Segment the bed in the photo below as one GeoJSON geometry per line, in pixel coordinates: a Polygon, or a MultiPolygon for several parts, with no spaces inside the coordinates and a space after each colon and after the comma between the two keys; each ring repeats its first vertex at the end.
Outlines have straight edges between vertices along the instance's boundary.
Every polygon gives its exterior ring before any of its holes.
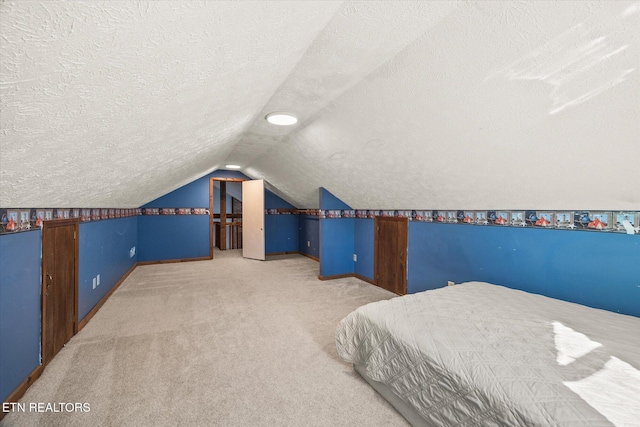
{"type": "Polygon", "coordinates": [[[640,318],[605,311],[487,283],[468,282],[457,285],[399,297],[362,306],[341,320],[336,332],[336,345],[339,356],[349,363],[413,425],[442,426],[640,426],[640,318]]]}

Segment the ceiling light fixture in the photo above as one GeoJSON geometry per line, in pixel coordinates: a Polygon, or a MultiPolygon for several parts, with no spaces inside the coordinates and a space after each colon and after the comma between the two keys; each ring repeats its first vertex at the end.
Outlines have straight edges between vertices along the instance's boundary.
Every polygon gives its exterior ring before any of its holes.
{"type": "Polygon", "coordinates": [[[228,169],[241,169],[241,166],[232,164],[229,164],[224,166],[228,169]]]}
{"type": "Polygon", "coordinates": [[[286,126],[295,124],[298,121],[296,117],[291,114],[282,112],[272,112],[265,117],[268,122],[275,125],[286,126]]]}

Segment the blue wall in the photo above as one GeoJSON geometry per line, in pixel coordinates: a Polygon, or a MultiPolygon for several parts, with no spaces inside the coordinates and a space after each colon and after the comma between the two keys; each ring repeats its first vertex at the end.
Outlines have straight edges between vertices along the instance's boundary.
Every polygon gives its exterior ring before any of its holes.
{"type": "Polygon", "coordinates": [[[280,197],[270,191],[265,189],[264,204],[264,209],[279,209],[277,208],[286,209],[295,209],[295,207],[280,197]]]}
{"type": "MultiPolygon", "coordinates": [[[[265,215],[265,253],[295,252],[298,251],[298,219],[296,215],[288,214],[281,214],[277,215],[265,215]]],[[[264,204],[264,209],[295,209],[295,207],[270,191],[265,189],[264,204]]]]}
{"type": "MultiPolygon", "coordinates": [[[[640,316],[640,236],[615,233],[527,228],[417,222],[409,222],[407,280],[407,292],[412,293],[446,286],[448,282],[485,281],[611,311],[640,316]]],[[[320,219],[320,276],[330,276],[354,273],[374,281],[374,220],[361,218],[320,219]],[[353,262],[353,253],[357,254],[357,261],[353,262]]],[[[349,209],[349,207],[325,189],[320,188],[320,209],[349,209]]],[[[300,227],[300,241],[305,243],[304,228],[300,227]]]]}
{"type": "Polygon", "coordinates": [[[296,215],[288,214],[282,215],[265,215],[265,253],[295,252],[298,251],[298,219],[296,215]]]}
{"type": "MultiPolygon", "coordinates": [[[[209,239],[210,231],[208,215],[169,215],[152,216],[144,215],[138,218],[138,230],[139,262],[209,257],[210,252],[209,239]]],[[[229,171],[219,170],[192,182],[146,204],[142,208],[209,208],[209,186],[211,177],[250,179],[238,171],[229,171]]],[[[214,212],[219,212],[219,191],[215,191],[217,197],[214,203],[214,212]]],[[[230,196],[228,196],[227,211],[231,212],[230,196]]]]}
{"type": "Polygon", "coordinates": [[[355,273],[366,278],[373,281],[374,277],[374,219],[356,218],[354,226],[354,252],[357,256],[357,262],[355,262],[355,273]]]}
{"type": "Polygon", "coordinates": [[[3,402],[40,363],[40,344],[41,246],[41,230],[0,236],[0,306],[0,397],[3,402]]]}
{"type": "MultiPolygon", "coordinates": [[[[328,277],[337,275],[354,274],[354,263],[353,259],[354,249],[354,240],[355,220],[352,218],[321,218],[319,221],[319,242],[320,277],[328,277]]],[[[339,199],[327,190],[321,187],[319,190],[319,205],[321,210],[349,210],[352,208],[339,199]]]]}
{"type": "Polygon", "coordinates": [[[320,187],[319,192],[319,209],[328,210],[351,210],[352,208],[334,195],[324,188],[320,187]]]}
{"type": "Polygon", "coordinates": [[[640,236],[614,233],[569,231],[506,227],[480,226],[409,222],[408,274],[408,293],[445,286],[449,279],[457,283],[470,280],[485,281],[594,307],[636,316],[640,316],[640,236]]]}
{"type": "Polygon", "coordinates": [[[332,219],[326,218],[320,220],[320,276],[327,277],[354,273],[354,264],[353,260],[354,248],[354,234],[355,220],[351,218],[332,219]]]}
{"type": "MultiPolygon", "coordinates": [[[[144,205],[143,208],[209,208],[209,181],[211,177],[217,177],[250,179],[244,175],[235,171],[217,171],[177,189],[144,205]]],[[[214,212],[220,213],[220,191],[217,187],[214,193],[214,212]]],[[[226,213],[232,213],[232,196],[228,193],[226,198],[227,206],[226,213]]]]}
{"type": "Polygon", "coordinates": [[[118,219],[81,223],[79,233],[79,279],[78,302],[79,320],[83,319],[87,314],[137,262],[138,216],[118,219]],[[93,290],[93,279],[100,273],[100,284],[93,290]],[[129,251],[132,247],[136,247],[136,253],[132,258],[129,251]]]}
{"type": "Polygon", "coordinates": [[[146,204],[142,207],[172,208],[209,208],[209,182],[211,177],[251,179],[245,175],[237,171],[232,171],[218,170],[181,187],[146,204]]]}
{"type": "Polygon", "coordinates": [[[145,215],[138,217],[138,239],[139,255],[138,259],[140,262],[209,257],[210,253],[209,238],[209,215],[161,215],[157,216],[145,215]]]}
{"type": "MultiPolygon", "coordinates": [[[[3,400],[40,364],[41,323],[40,319],[41,303],[41,246],[42,234],[40,230],[4,235],[0,236],[0,285],[0,394],[3,400]]],[[[137,245],[137,217],[124,218],[81,223],[79,232],[78,320],[81,321],[87,314],[137,262],[137,256],[130,257],[130,249],[137,245]],[[100,273],[100,285],[93,289],[93,279],[100,273]]]]}
{"type": "MultiPolygon", "coordinates": [[[[138,231],[139,261],[155,261],[209,257],[209,215],[185,215],[149,216],[145,215],[138,218],[138,231]]],[[[251,179],[239,172],[219,170],[197,180],[146,204],[143,208],[209,208],[209,182],[211,177],[251,179]]],[[[298,250],[298,224],[297,217],[293,215],[265,215],[265,253],[294,252],[298,250]]],[[[296,208],[291,204],[269,191],[265,190],[265,209],[296,208]]],[[[218,196],[214,202],[214,212],[219,212],[219,190],[214,194],[218,196]]],[[[231,212],[231,198],[228,194],[227,212],[231,212]]]]}
{"type": "Polygon", "coordinates": [[[298,215],[298,233],[299,237],[298,246],[298,251],[302,253],[319,259],[319,241],[320,237],[319,232],[319,221],[318,217],[307,215],[298,215]]]}

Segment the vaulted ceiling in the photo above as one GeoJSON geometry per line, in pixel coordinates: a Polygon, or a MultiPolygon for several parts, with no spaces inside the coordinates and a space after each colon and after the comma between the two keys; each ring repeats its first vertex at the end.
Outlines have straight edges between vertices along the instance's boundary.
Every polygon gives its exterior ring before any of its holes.
{"type": "Polygon", "coordinates": [[[320,185],[355,208],[400,209],[640,209],[640,2],[444,1],[99,1],[7,1],[0,2],[0,207],[137,207],[229,163],[239,164],[246,175],[265,180],[276,193],[299,208],[317,208],[320,185]],[[273,127],[263,119],[271,111],[290,111],[300,119],[293,127],[273,127]]]}

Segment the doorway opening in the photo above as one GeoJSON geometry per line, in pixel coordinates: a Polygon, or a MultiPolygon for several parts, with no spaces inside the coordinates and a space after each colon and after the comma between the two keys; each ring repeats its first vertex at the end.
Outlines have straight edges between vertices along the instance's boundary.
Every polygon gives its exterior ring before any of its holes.
{"type": "Polygon", "coordinates": [[[214,255],[214,246],[223,251],[229,249],[238,249],[242,248],[242,191],[240,186],[242,182],[247,180],[240,178],[228,178],[210,177],[209,194],[209,205],[210,219],[209,223],[210,243],[210,258],[213,259],[214,255]],[[216,186],[218,189],[218,213],[215,212],[216,198],[216,186]],[[227,205],[227,195],[230,194],[231,200],[231,206],[227,205]]]}

